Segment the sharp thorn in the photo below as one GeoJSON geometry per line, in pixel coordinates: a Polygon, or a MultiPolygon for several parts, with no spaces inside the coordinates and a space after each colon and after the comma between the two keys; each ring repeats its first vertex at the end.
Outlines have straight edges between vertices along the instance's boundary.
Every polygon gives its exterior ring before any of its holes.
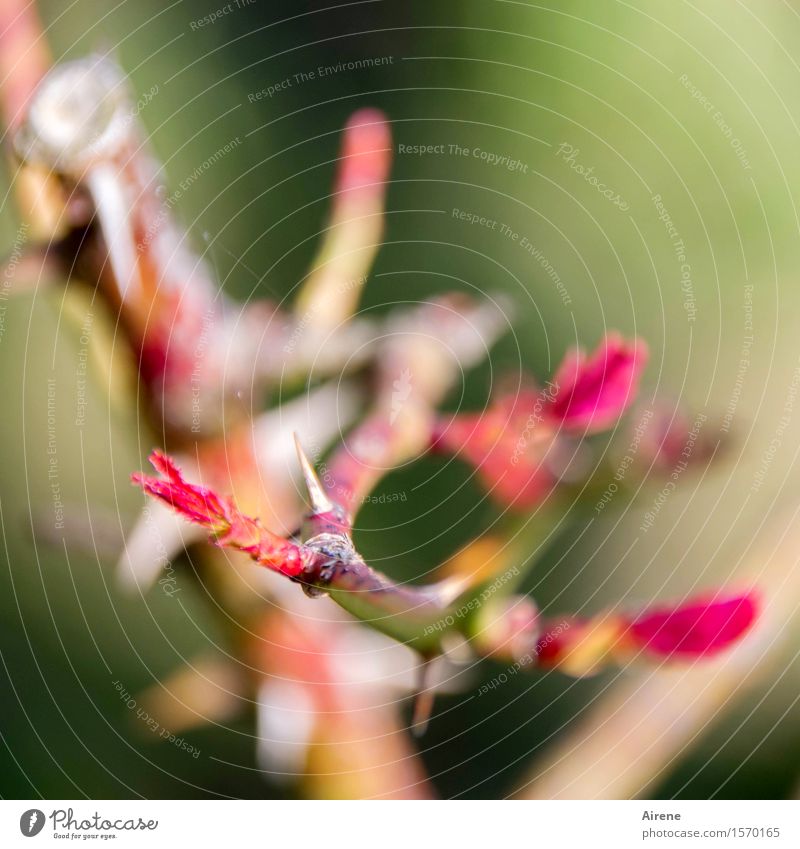
{"type": "Polygon", "coordinates": [[[295,446],[309,496],[310,505],[314,514],[321,514],[333,511],[335,506],[328,497],[316,472],[303,449],[297,434],[294,435],[295,446]]]}

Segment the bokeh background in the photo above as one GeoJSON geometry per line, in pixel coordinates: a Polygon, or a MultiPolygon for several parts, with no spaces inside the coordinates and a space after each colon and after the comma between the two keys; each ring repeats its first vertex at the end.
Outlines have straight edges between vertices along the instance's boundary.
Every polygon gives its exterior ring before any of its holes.
{"type": "MultiPolygon", "coordinates": [[[[795,2],[595,2],[515,2],[511,0],[371,0],[337,5],[243,0],[209,26],[195,23],[225,5],[219,1],[43,2],[39,5],[54,54],[61,59],[109,50],[125,68],[137,93],[156,92],[139,114],[173,188],[224,145],[240,140],[181,195],[176,209],[232,296],[289,298],[306,271],[325,218],[341,126],[358,106],[377,106],[388,114],[396,143],[385,242],[363,296],[364,307],[377,310],[451,289],[505,294],[513,300],[515,328],[456,391],[451,403],[478,408],[503,369],[546,377],[570,345],[594,346],[609,327],[646,338],[652,351],[642,396],[661,395],[709,416],[708,432],[719,431],[728,412],[731,432],[721,458],[700,476],[686,474],[646,534],[638,529],[658,487],[627,510],[571,520],[526,583],[547,610],[585,611],[737,581],[784,580],[789,595],[794,560],[765,571],[773,543],[790,525],[798,498],[799,412],[787,404],[800,363],[799,307],[800,202],[800,8],[795,2]],[[689,283],[655,202],[658,194],[684,241],[689,283]],[[565,144],[620,199],[609,201],[567,161],[565,144]],[[454,208],[506,224],[519,238],[458,220],[454,208]],[[519,162],[513,170],[473,155],[475,149],[519,162]],[[746,367],[740,361],[752,306],[752,342],[746,367]],[[444,153],[401,152],[413,145],[444,145],[444,153]],[[299,83],[295,76],[324,66],[335,70],[299,83]],[[288,78],[291,84],[269,96],[253,96],[288,78]],[[335,68],[361,59],[363,68],[335,68]]],[[[134,522],[143,502],[127,480],[155,443],[132,395],[124,393],[113,324],[97,305],[89,349],[86,424],[76,428],[70,399],[82,355],[81,322],[87,309],[53,293],[24,295],[4,302],[0,379],[0,491],[3,544],[0,565],[0,792],[4,797],[281,796],[297,792],[262,775],[255,762],[253,716],[184,735],[202,754],[198,759],[139,730],[112,683],[123,679],[132,693],[177,669],[188,655],[226,641],[189,557],[176,563],[179,599],[154,590],[145,600],[121,593],[111,572],[124,530],[134,522]],[[45,531],[52,510],[47,449],[50,437],[58,440],[60,489],[76,532],[68,541],[45,531]],[[47,380],[56,379],[67,410],[48,421],[47,380]]],[[[612,672],[583,682],[556,675],[519,675],[483,699],[441,696],[429,731],[418,745],[440,796],[495,797],[509,794],[617,681],[612,672]]],[[[723,696],[718,710],[654,778],[653,797],[793,797],[800,781],[797,623],[787,616],[768,658],[735,697],[723,696]]],[[[423,575],[498,514],[458,464],[449,464],[433,485],[417,487],[439,461],[427,459],[398,473],[394,488],[415,494],[406,503],[367,506],[359,524],[358,548],[397,578],[423,575]]],[[[10,254],[18,229],[5,169],[0,244],[10,254]]],[[[488,661],[478,675],[497,673],[488,661]]]]}

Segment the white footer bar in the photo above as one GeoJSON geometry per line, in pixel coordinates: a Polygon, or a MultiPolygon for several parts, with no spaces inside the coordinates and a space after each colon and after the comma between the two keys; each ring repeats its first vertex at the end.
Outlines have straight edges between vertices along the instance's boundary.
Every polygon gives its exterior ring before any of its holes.
{"type": "Polygon", "coordinates": [[[800,801],[683,801],[679,802],[601,801],[506,802],[502,801],[398,802],[254,801],[20,801],[0,800],[0,846],[77,845],[149,846],[176,849],[216,846],[226,849],[255,846],[279,849],[318,847],[322,849],[429,849],[438,847],[495,849],[528,848],[622,849],[635,846],[670,847],[800,847],[800,801]]]}

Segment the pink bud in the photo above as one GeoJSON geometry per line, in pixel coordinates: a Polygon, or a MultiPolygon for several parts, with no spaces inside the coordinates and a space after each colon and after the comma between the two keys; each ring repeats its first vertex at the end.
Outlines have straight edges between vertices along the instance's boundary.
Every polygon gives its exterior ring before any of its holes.
{"type": "Polygon", "coordinates": [[[563,672],[578,677],[594,674],[613,662],[624,662],[630,659],[632,651],[642,650],[650,654],[671,659],[691,658],[712,655],[730,647],[746,633],[755,621],[758,607],[755,594],[751,592],[737,596],[697,598],[675,607],[657,606],[632,617],[617,612],[605,612],[589,618],[568,617],[543,623],[537,646],[538,664],[543,667],[557,667],[563,672]]]}
{"type": "Polygon", "coordinates": [[[665,656],[676,655],[701,656],[714,654],[728,647],[742,636],[752,625],[757,615],[757,602],[753,592],[727,598],[710,597],[692,600],[676,607],[657,607],[644,612],[634,619],[630,624],[628,633],[639,647],[652,653],[665,656]]]}
{"type": "Polygon", "coordinates": [[[578,348],[566,355],[553,381],[558,388],[556,397],[550,411],[567,428],[591,433],[601,431],[612,426],[635,398],[640,377],[646,363],[648,354],[646,344],[637,338],[631,343],[626,343],[619,334],[609,333],[591,357],[587,358],[578,348]]]}

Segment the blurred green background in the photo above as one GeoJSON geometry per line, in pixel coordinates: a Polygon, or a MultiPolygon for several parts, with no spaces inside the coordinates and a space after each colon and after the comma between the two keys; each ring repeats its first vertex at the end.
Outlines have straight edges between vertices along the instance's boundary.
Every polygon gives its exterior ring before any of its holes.
{"type": "MultiPolygon", "coordinates": [[[[452,397],[479,408],[503,369],[546,376],[576,342],[592,347],[609,327],[645,338],[652,351],[642,396],[660,394],[705,413],[716,430],[735,397],[732,437],[724,459],[701,477],[686,476],[632,556],[625,557],[652,493],[624,516],[606,515],[555,543],[528,583],[543,607],[557,611],[598,610],[608,603],[670,595],[754,575],[745,557],[771,512],[796,502],[798,427],[791,415],[775,459],[757,493],[750,488],[781,417],[800,351],[797,331],[799,235],[800,12],[794,2],[642,2],[357,2],[335,6],[255,0],[198,29],[193,23],[224,5],[218,0],[164,4],[146,0],[102,8],[88,0],[64,4],[49,0],[40,4],[54,53],[62,59],[110,49],[129,73],[136,93],[158,90],[140,114],[173,188],[232,138],[241,141],[180,196],[178,212],[234,296],[289,298],[306,271],[325,219],[341,127],[356,107],[377,105],[392,121],[395,151],[386,240],[364,295],[364,306],[380,310],[453,288],[512,297],[516,329],[452,397]],[[682,290],[681,264],[653,198],[659,195],[684,243],[691,288],[682,290]],[[745,376],[739,375],[748,285],[752,287],[754,343],[745,376]],[[323,66],[378,57],[382,63],[296,82],[293,76],[323,66]],[[495,230],[456,219],[454,208],[499,222],[495,230]],[[520,162],[514,171],[472,155],[475,149],[520,162]],[[587,168],[620,199],[613,204],[573,164],[587,168]],[[421,155],[400,152],[399,146],[444,145],[445,153],[421,155]],[[270,97],[248,97],[288,78],[293,82],[270,97]]],[[[133,523],[142,501],[127,481],[154,443],[133,402],[110,396],[102,337],[107,316],[95,305],[85,427],[73,423],[82,310],[64,311],[60,294],[39,294],[8,301],[0,343],[2,558],[0,573],[0,792],[4,797],[267,796],[292,792],[267,782],[255,769],[252,715],[227,729],[210,728],[185,735],[204,754],[198,759],[138,734],[112,683],[122,679],[133,692],[179,666],[183,657],[223,640],[187,557],[179,564],[180,602],[154,590],[144,603],[119,593],[111,574],[121,530],[133,523]],[[55,424],[63,502],[86,529],[84,544],[72,546],[38,533],[49,518],[47,389],[54,376],[59,397],[55,424]]],[[[483,700],[443,697],[421,749],[441,796],[498,797],[510,792],[557,731],[575,721],[612,676],[579,682],[551,675],[516,678],[483,700]]],[[[731,707],[672,767],[652,792],[686,798],[793,796],[800,778],[800,720],[794,703],[799,681],[791,635],[782,647],[777,686],[768,681],[731,707]]],[[[363,517],[358,546],[389,572],[407,577],[424,575],[480,527],[489,527],[498,514],[455,463],[400,506],[369,505],[363,517]]],[[[10,253],[19,224],[8,196],[2,210],[2,244],[10,253]]],[[[398,472],[397,488],[412,491],[436,460],[398,472]]]]}

